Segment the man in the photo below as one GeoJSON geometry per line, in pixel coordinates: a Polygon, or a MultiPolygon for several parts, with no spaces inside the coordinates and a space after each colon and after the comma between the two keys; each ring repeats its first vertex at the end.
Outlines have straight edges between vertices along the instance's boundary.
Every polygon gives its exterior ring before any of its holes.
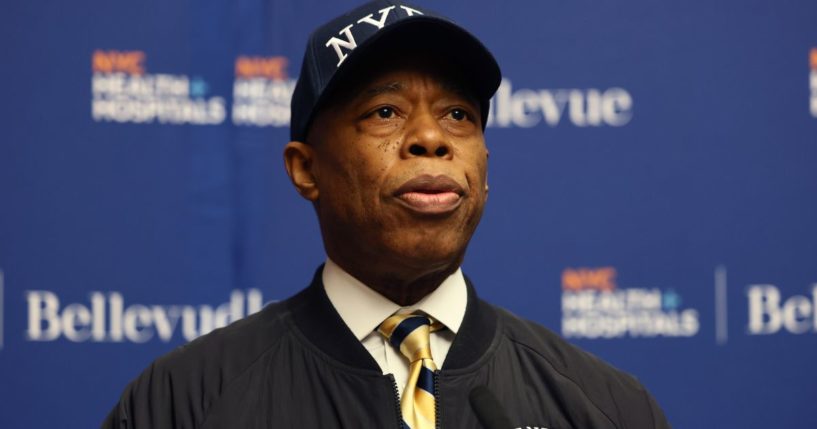
{"type": "Polygon", "coordinates": [[[571,346],[546,329],[479,300],[459,268],[488,196],[486,173],[488,156],[483,135],[490,99],[500,81],[499,69],[490,53],[469,33],[447,20],[415,7],[379,0],[365,4],[317,29],[310,38],[292,104],[292,140],[284,150],[286,169],[297,191],[315,207],[328,259],[305,291],[199,339],[158,360],[129,386],[103,426],[107,427],[252,428],[462,428],[485,427],[596,428],[669,428],[661,411],[639,382],[571,346]]]}

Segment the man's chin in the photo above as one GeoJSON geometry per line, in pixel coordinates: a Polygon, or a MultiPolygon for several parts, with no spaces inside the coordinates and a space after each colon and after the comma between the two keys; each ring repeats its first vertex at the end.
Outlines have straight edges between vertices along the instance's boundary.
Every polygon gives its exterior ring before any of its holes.
{"type": "Polygon", "coordinates": [[[392,249],[396,261],[407,269],[419,271],[432,271],[445,270],[458,267],[461,263],[464,255],[465,246],[452,246],[452,242],[445,242],[435,243],[434,241],[424,240],[425,241],[413,243],[407,242],[400,243],[392,249]]]}

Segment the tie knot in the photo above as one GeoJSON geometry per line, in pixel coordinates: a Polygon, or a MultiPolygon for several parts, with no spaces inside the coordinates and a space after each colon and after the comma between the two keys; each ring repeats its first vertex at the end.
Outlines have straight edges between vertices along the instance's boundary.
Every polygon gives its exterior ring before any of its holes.
{"type": "Polygon", "coordinates": [[[430,318],[426,316],[418,314],[396,314],[386,319],[379,327],[378,332],[384,336],[387,340],[412,362],[422,359],[432,359],[429,344],[430,331],[438,329],[437,323],[433,324],[430,318]]]}

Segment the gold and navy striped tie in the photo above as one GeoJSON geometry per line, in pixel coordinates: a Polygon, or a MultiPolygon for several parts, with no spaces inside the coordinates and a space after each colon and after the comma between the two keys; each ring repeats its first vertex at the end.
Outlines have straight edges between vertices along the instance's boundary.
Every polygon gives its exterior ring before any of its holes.
{"type": "Polygon", "coordinates": [[[439,323],[432,323],[428,317],[418,314],[395,314],[384,321],[377,330],[410,361],[408,378],[401,401],[401,409],[404,426],[409,429],[433,429],[435,425],[435,380],[437,368],[432,359],[429,343],[429,333],[440,329],[444,326],[439,323]]]}

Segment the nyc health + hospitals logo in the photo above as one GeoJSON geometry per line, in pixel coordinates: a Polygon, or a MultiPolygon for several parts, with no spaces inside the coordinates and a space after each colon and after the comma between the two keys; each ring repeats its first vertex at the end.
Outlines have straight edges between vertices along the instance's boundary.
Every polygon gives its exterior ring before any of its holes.
{"type": "Polygon", "coordinates": [[[616,269],[612,267],[600,267],[596,268],[567,268],[562,273],[562,335],[567,338],[579,338],[594,339],[598,338],[691,337],[699,332],[700,325],[698,310],[691,308],[684,308],[681,295],[672,289],[625,287],[618,287],[616,269]]]}
{"type": "Polygon", "coordinates": [[[146,54],[142,51],[96,50],[92,55],[92,119],[97,122],[136,123],[155,123],[166,124],[215,125],[223,123],[226,117],[226,100],[222,97],[209,95],[209,84],[201,78],[178,74],[160,73],[147,73],[146,64],[146,54]]]}

